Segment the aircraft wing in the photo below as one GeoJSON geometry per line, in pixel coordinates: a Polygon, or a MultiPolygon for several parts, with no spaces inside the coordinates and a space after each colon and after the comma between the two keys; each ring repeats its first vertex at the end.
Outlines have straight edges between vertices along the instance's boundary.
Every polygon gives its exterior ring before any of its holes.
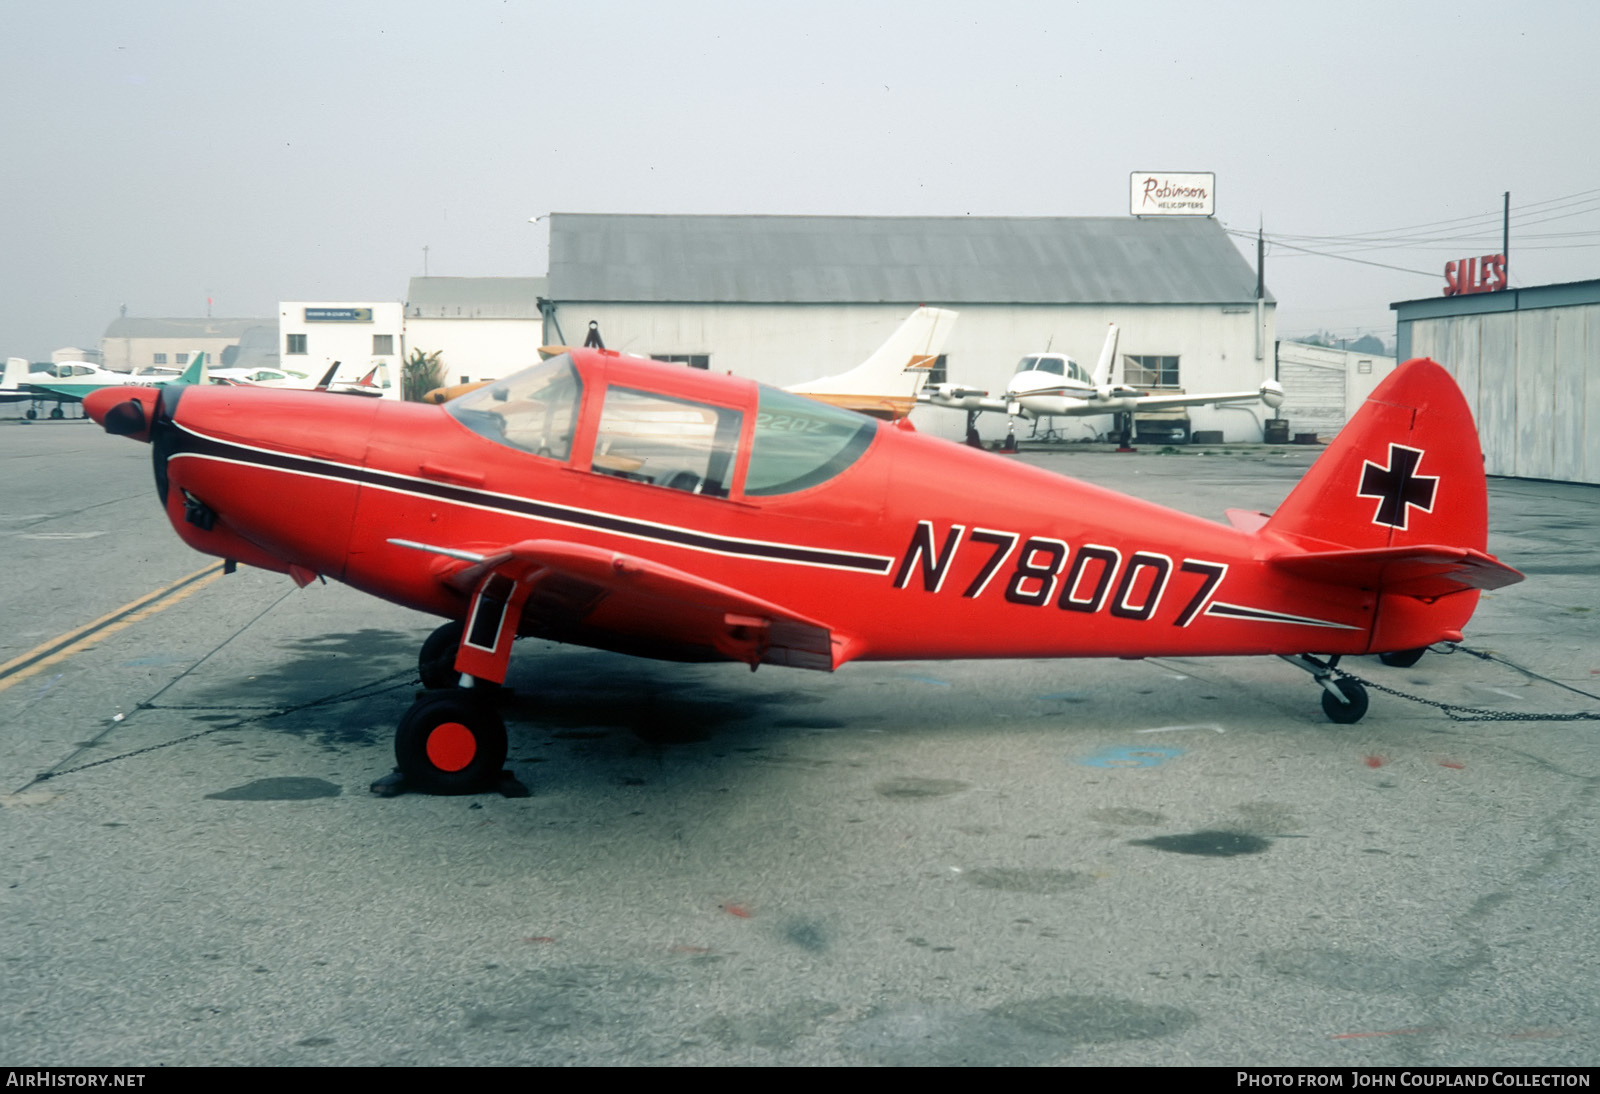
{"type": "MultiPolygon", "coordinates": [[[[1197,406],[1261,401],[1270,407],[1276,407],[1282,404],[1284,396],[1281,386],[1271,381],[1265,381],[1259,389],[1252,391],[1174,395],[1167,396],[1131,394],[1124,399],[1113,397],[1113,401],[1132,403],[1131,409],[1138,410],[1185,406],[1197,406]]],[[[1093,406],[1095,400],[1088,400],[1086,405],[1093,406]]]]}
{"type": "Polygon", "coordinates": [[[20,390],[28,391],[47,398],[71,402],[81,402],[86,390],[93,390],[81,387],[64,390],[53,387],[49,385],[36,382],[28,382],[20,385],[20,390]]]}
{"type": "Polygon", "coordinates": [[[503,679],[512,641],[524,619],[536,633],[558,640],[581,636],[587,644],[647,655],[689,660],[704,659],[710,651],[755,667],[762,663],[829,671],[850,658],[852,642],[833,633],[827,625],[725,585],[658,563],[602,548],[551,539],[530,540],[482,553],[398,540],[389,543],[437,555],[433,570],[441,582],[472,597],[466,635],[456,664],[458,670],[493,680],[503,679]]]}
{"type": "Polygon", "coordinates": [[[1006,412],[1010,405],[1006,399],[991,397],[987,391],[953,384],[940,384],[925,388],[918,393],[916,401],[932,405],[961,410],[1006,412]]]}

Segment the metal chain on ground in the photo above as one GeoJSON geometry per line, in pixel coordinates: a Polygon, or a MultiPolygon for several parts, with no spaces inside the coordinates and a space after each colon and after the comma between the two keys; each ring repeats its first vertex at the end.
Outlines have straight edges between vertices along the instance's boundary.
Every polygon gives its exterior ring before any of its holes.
{"type": "MultiPolygon", "coordinates": [[[[1587,711],[1563,713],[1547,712],[1520,712],[1471,707],[1434,700],[1404,692],[1366,679],[1335,667],[1333,671],[1335,676],[1349,679],[1365,688],[1437,708],[1454,721],[1571,721],[1600,720],[1600,711],[1587,711]]],[[[1455,643],[1441,643],[1450,648],[1436,652],[1442,655],[1458,652],[1464,652],[1481,659],[1501,663],[1530,677],[1553,684],[1593,699],[1600,700],[1600,696],[1596,696],[1534,672],[1487,651],[1480,651],[1455,643]]]]}

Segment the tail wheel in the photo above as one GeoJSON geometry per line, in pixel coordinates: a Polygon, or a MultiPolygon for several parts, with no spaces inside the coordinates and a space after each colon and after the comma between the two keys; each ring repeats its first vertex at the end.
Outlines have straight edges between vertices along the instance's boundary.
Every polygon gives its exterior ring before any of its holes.
{"type": "Polygon", "coordinates": [[[1360,720],[1367,711],[1369,703],[1365,687],[1350,678],[1339,678],[1333,681],[1334,685],[1347,701],[1342,702],[1324,688],[1321,700],[1324,712],[1331,721],[1340,724],[1352,724],[1360,720]]]}
{"type": "Polygon", "coordinates": [[[462,688],[427,693],[417,700],[401,720],[395,738],[396,763],[409,786],[422,792],[438,794],[467,794],[491,789],[498,783],[507,754],[507,737],[505,727],[497,712],[462,688]]]}
{"type": "Polygon", "coordinates": [[[1379,661],[1388,667],[1406,668],[1415,665],[1422,657],[1427,650],[1427,647],[1387,652],[1379,654],[1379,661]]]}
{"type": "Polygon", "coordinates": [[[459,675],[453,667],[464,629],[463,621],[452,621],[443,624],[433,631],[423,644],[419,656],[419,674],[425,688],[433,689],[446,689],[455,686],[459,680],[459,675]]]}

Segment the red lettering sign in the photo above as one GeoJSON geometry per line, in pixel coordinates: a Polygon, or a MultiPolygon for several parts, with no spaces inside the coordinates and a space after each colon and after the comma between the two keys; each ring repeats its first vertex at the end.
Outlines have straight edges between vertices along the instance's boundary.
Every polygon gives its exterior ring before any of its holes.
{"type": "Polygon", "coordinates": [[[1457,260],[1446,263],[1444,272],[1446,284],[1442,294],[1449,296],[1498,291],[1509,288],[1506,270],[1507,260],[1504,254],[1494,254],[1457,260]]]}

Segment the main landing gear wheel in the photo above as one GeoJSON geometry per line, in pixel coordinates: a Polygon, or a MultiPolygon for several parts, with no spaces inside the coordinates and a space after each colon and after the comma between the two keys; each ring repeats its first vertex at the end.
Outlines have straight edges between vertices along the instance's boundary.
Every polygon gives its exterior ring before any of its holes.
{"type": "Polygon", "coordinates": [[[1344,697],[1344,703],[1325,688],[1322,694],[1321,701],[1324,712],[1331,721],[1341,724],[1352,724],[1360,720],[1367,711],[1369,703],[1365,688],[1359,683],[1346,677],[1340,677],[1331,682],[1344,697]]]}
{"type": "Polygon", "coordinates": [[[1390,667],[1405,668],[1415,665],[1427,651],[1427,647],[1387,652],[1379,654],[1379,660],[1385,665],[1390,667]]]}
{"type": "Polygon", "coordinates": [[[401,720],[395,738],[396,762],[408,788],[427,793],[447,795],[475,793],[494,789],[500,780],[507,753],[507,734],[502,720],[494,708],[467,689],[450,689],[422,694],[401,720]]]}
{"type": "Polygon", "coordinates": [[[426,689],[446,689],[454,687],[459,681],[459,675],[453,667],[464,629],[463,621],[450,621],[438,627],[423,643],[419,656],[419,674],[426,689]]]}

